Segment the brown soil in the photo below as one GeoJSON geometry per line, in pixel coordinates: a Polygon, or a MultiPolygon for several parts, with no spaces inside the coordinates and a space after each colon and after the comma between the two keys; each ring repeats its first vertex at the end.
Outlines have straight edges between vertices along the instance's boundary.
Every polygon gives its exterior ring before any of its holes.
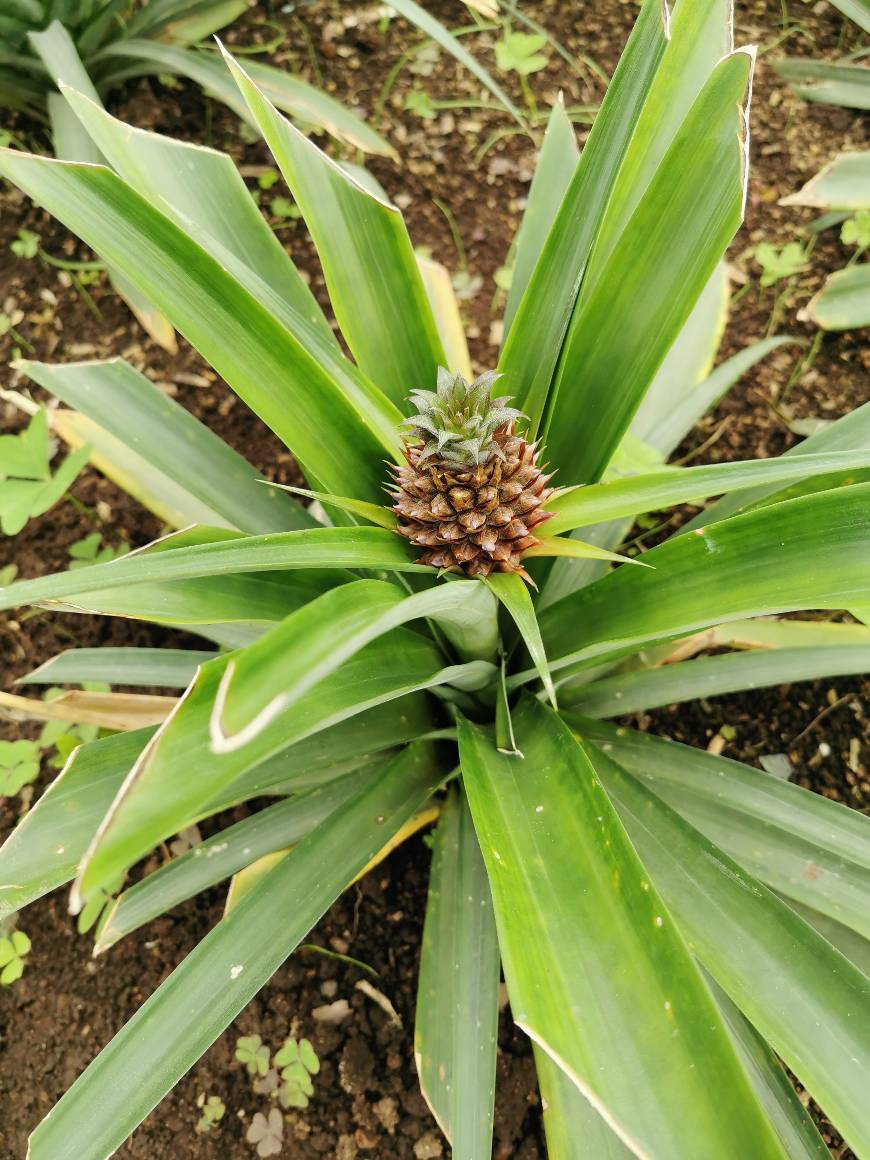
{"type": "MultiPolygon", "coordinates": [[[[294,954],[227,1032],[119,1152],[132,1157],[246,1157],[254,1153],[243,1137],[252,1115],[265,1105],[232,1055],[237,1036],[256,1033],[276,1049],[288,1034],[309,1035],[323,1063],[310,1108],[286,1117],[285,1156],[424,1158],[448,1151],[417,1089],[413,1058],[413,1007],[429,853],[419,838],[405,846],[332,907],[309,941],[368,963],[402,1020],[401,1030],[355,986],[363,971],[311,950],[294,954]],[[197,1094],[219,1095],[228,1109],[219,1130],[195,1136],[197,1094]],[[337,1026],[316,1021],[315,1008],[346,998],[352,1013],[337,1026]]],[[[223,893],[216,888],[137,933],[100,959],[91,960],[89,938],[77,936],[62,893],[36,904],[21,919],[34,944],[23,980],[0,994],[0,1156],[23,1157],[26,1136],[90,1059],[220,917],[223,893]]],[[[482,370],[495,362],[500,304],[492,277],[504,261],[532,173],[535,144],[523,135],[505,136],[476,164],[474,153],[492,132],[510,127],[503,114],[455,109],[423,121],[401,106],[411,83],[421,84],[432,99],[479,97],[475,84],[443,53],[425,78],[402,72],[376,124],[402,154],[402,167],[376,160],[369,166],[405,211],[412,237],[456,271],[462,266],[438,197],[455,215],[471,274],[483,282],[463,306],[474,359],[482,370]]],[[[36,229],[50,255],[90,257],[66,232],[8,187],[0,190],[0,304],[38,358],[61,359],[122,355],[154,377],[271,477],[285,482],[296,476],[292,458],[184,343],[171,357],[146,338],[102,283],[89,288],[96,311],[57,269],[14,258],[7,246],[20,227],[36,229]]],[[[843,678],[660,710],[631,723],[706,747],[727,723],[736,730],[724,752],[752,763],[765,753],[788,752],[801,784],[861,809],[870,802],[867,753],[866,680],[843,678]]],[[[776,200],[801,184],[840,148],[866,145],[866,127],[856,112],[802,104],[778,81],[763,54],[759,62],[752,115],[754,166],[747,219],[730,259],[752,282],[734,307],[721,355],[726,356],[765,334],[776,293],[760,290],[749,248],[762,239],[782,243],[795,237],[813,214],[777,207],[776,200]]],[[[865,401],[870,352],[859,334],[826,336],[814,364],[785,391],[802,351],[787,346],[755,369],[681,449],[710,461],[777,454],[797,440],[788,425],[793,417],[835,418],[865,401]]],[[[286,13],[280,4],[255,8],[228,38],[243,43],[272,38],[264,17],[281,25],[287,39],[272,59],[326,87],[351,105],[371,111],[395,62],[419,38],[397,19],[384,33],[369,6],[320,2],[286,13]]],[[[0,567],[14,561],[26,577],[66,567],[68,545],[99,526],[109,542],[139,545],[159,534],[160,526],[108,482],[88,469],[72,489],[78,506],[63,502],[13,540],[0,541],[0,567]]],[[[131,622],[37,612],[0,616],[3,686],[69,645],[182,643],[182,635],[131,622]]],[[[269,164],[264,148],[193,87],[142,82],[121,96],[119,113],[135,123],[195,139],[207,123],[209,140],[249,167],[269,164]]],[[[502,1020],[495,1156],[530,1160],[544,1156],[533,1064],[527,1041],[502,1020]]],[[[637,9],[621,0],[579,5],[540,0],[523,5],[566,45],[612,71],[637,9]]],[[[818,243],[809,268],[783,303],[779,331],[812,338],[796,314],[829,273],[848,258],[833,230],[818,243]]],[[[833,8],[801,9],[801,24],[785,44],[789,52],[836,55],[849,45],[833,8]]],[[[602,85],[587,68],[575,75],[555,55],[547,70],[531,79],[538,104],[544,109],[561,88],[569,105],[598,102],[602,85]]],[[[780,31],[781,6],[774,0],[738,3],[737,39],[769,46],[780,31]]],[[[300,222],[283,222],[280,234],[324,301],[323,283],[300,222]]],[[[462,4],[430,0],[429,9],[452,27],[469,23],[462,4]]],[[[0,838],[15,825],[17,802],[0,802],[0,838]]],[[[468,42],[492,68],[492,38],[484,33],[468,42]]],[[[15,411],[0,402],[0,431],[20,425],[15,411]]],[[[849,1156],[838,1136],[822,1123],[833,1154],[849,1156]]],[[[18,123],[16,131],[39,145],[38,128],[18,123]]],[[[23,389],[24,381],[4,368],[3,385],[23,389]]],[[[5,366],[15,343],[0,337],[0,359],[5,366]]]]}

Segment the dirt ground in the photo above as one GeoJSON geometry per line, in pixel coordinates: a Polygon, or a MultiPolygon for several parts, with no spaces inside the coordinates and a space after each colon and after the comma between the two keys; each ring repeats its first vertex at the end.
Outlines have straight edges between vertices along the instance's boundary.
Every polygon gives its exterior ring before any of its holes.
{"type": "MultiPolygon", "coordinates": [[[[141,1159],[253,1156],[243,1137],[253,1115],[267,1105],[232,1054],[238,1035],[258,1034],[275,1049],[289,1034],[309,1036],[322,1062],[311,1106],[286,1118],[284,1156],[420,1160],[449,1152],[418,1091],[413,1059],[413,1012],[429,853],[419,837],[401,849],[334,905],[308,942],[369,964],[401,1020],[400,1028],[354,984],[366,976],[360,969],[313,949],[296,952],[118,1154],[141,1159]],[[194,1134],[199,1094],[220,1096],[228,1109],[220,1126],[205,1137],[194,1134]],[[344,998],[350,1009],[340,1022],[324,1022],[322,1009],[344,998]]],[[[495,363],[502,301],[493,278],[505,260],[532,174],[537,143],[524,135],[504,132],[478,160],[480,147],[511,124],[499,111],[446,107],[425,120],[404,106],[409,90],[421,87],[432,101],[479,101],[479,86],[443,52],[399,73],[386,93],[394,67],[420,37],[398,19],[383,28],[374,5],[318,2],[254,7],[226,39],[243,45],[283,38],[269,58],[367,113],[401,155],[401,163],[372,159],[370,168],[405,212],[412,238],[467,281],[463,310],[478,370],[495,363]]],[[[39,902],[21,917],[34,946],[22,981],[0,993],[0,1158],[24,1156],[27,1135],[100,1048],[220,917],[224,893],[219,887],[184,905],[93,961],[88,937],[77,936],[63,892],[39,902]]],[[[777,301],[777,290],[761,290],[750,250],[761,240],[782,244],[799,236],[813,214],[776,205],[842,148],[867,147],[866,121],[856,112],[801,103],[779,80],[768,62],[780,52],[837,56],[851,44],[839,15],[827,4],[802,5],[785,31],[780,0],[752,0],[737,5],[736,40],[761,46],[752,111],[752,172],[747,220],[730,253],[736,298],[721,352],[723,359],[773,329],[811,341],[814,332],[798,315],[825,276],[848,259],[835,230],[822,236],[792,292],[777,301]]],[[[58,360],[122,355],[147,372],[273,479],[284,482],[299,478],[292,457],[183,342],[173,357],[147,339],[103,282],[90,286],[88,301],[63,273],[39,261],[15,258],[8,246],[21,228],[34,229],[49,255],[90,257],[66,232],[7,186],[0,188],[0,305],[37,358],[58,360]]],[[[631,723],[705,748],[726,724],[724,753],[754,764],[762,754],[788,752],[799,783],[862,810],[870,805],[867,680],[846,677],[682,705],[633,719],[631,723]]],[[[679,452],[700,463],[778,454],[798,440],[793,421],[836,418],[867,400],[870,353],[865,332],[826,336],[811,367],[798,374],[807,347],[784,346],[752,371],[689,437],[679,452]]],[[[69,545],[97,528],[109,542],[140,546],[160,533],[159,523],[91,469],[84,471],[66,501],[0,545],[0,567],[15,562],[23,578],[67,567],[69,545]]],[[[231,153],[253,179],[270,158],[231,115],[191,86],[141,81],[118,95],[116,111],[131,122],[181,137],[202,139],[231,153]]],[[[135,622],[36,612],[0,615],[0,681],[3,686],[70,645],[186,643],[184,636],[135,622]]],[[[539,1100],[528,1041],[502,1019],[494,1156],[531,1160],[544,1158],[539,1100]]],[[[522,5],[569,49],[611,73],[635,17],[636,3],[532,1],[522,5]]],[[[568,106],[597,104],[604,86],[592,67],[571,68],[553,52],[549,66],[530,79],[537,107],[545,110],[561,90],[568,106]]],[[[280,236],[325,303],[322,278],[300,221],[280,219],[280,236]]],[[[430,0],[428,8],[451,28],[468,24],[462,4],[430,0]]],[[[6,365],[17,342],[0,336],[0,384],[20,389],[24,384],[6,365]]],[[[493,34],[482,32],[464,41],[493,69],[493,34]]],[[[19,802],[0,799],[0,839],[14,826],[19,802]]],[[[40,127],[19,120],[13,128],[24,141],[39,148],[40,127]]],[[[14,431],[22,420],[0,401],[0,431],[14,431]]],[[[851,1156],[834,1131],[820,1121],[834,1156],[851,1156]]],[[[524,96],[510,75],[502,80],[518,102],[524,96]]],[[[268,196],[288,194],[279,182],[268,196]]]]}

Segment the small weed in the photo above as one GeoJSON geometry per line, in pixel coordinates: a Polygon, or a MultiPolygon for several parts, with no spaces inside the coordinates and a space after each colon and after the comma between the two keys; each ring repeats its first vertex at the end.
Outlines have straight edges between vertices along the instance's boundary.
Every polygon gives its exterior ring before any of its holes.
{"type": "Polygon", "coordinates": [[[301,217],[301,212],[296,204],[289,198],[282,196],[276,196],[271,200],[270,207],[270,211],[273,216],[280,218],[285,218],[296,220],[301,217]]]}
{"type": "Polygon", "coordinates": [[[404,101],[404,108],[423,119],[433,119],[436,115],[436,110],[428,93],[420,88],[413,88],[406,95],[404,101]]]}
{"type": "Polygon", "coordinates": [[[195,1127],[195,1132],[200,1135],[207,1134],[219,1124],[225,1114],[226,1108],[222,1100],[216,1096],[210,1096],[206,1098],[205,1093],[200,1093],[196,1100],[196,1104],[201,1113],[195,1127]]]}
{"type": "Polygon", "coordinates": [[[533,119],[539,114],[534,96],[527,77],[546,67],[549,58],[542,50],[547,44],[547,37],[540,33],[528,33],[514,32],[505,24],[502,38],[495,46],[496,59],[500,70],[507,72],[513,72],[518,76],[528,111],[533,119]]]}
{"type": "Polygon", "coordinates": [[[246,1134],[246,1140],[256,1147],[257,1154],[261,1157],[266,1157],[279,1154],[282,1150],[284,1125],[281,1113],[278,1109],[274,1108],[269,1111],[268,1117],[261,1112],[255,1114],[246,1134]]]}
{"type": "Polygon", "coordinates": [[[40,762],[40,747],[36,741],[18,740],[14,741],[0,741],[0,797],[15,797],[24,786],[33,782],[39,774],[40,762]]]}
{"type": "Polygon", "coordinates": [[[17,310],[15,321],[8,313],[0,312],[0,339],[8,334],[12,339],[16,343],[28,350],[32,351],[33,347],[20,333],[16,328],[15,323],[21,318],[21,312],[17,310]]]}
{"type": "Polygon", "coordinates": [[[0,986],[10,986],[22,977],[25,965],[25,960],[31,949],[31,941],[25,932],[16,929],[9,937],[0,937],[0,986]]]}
{"type": "MultiPolygon", "coordinates": [[[[253,1080],[253,1088],[256,1093],[279,1103],[282,1108],[306,1109],[314,1090],[312,1078],[320,1072],[320,1061],[309,1039],[289,1037],[271,1057],[269,1048],[257,1034],[237,1039],[235,1056],[247,1069],[253,1080]]],[[[255,1115],[246,1137],[249,1142],[256,1145],[259,1156],[277,1155],[281,1151],[283,1140],[283,1119],[280,1111],[273,1107],[267,1114],[259,1112],[255,1115]]]]}
{"type": "Polygon", "coordinates": [[[541,34],[515,32],[506,27],[501,40],[495,44],[496,60],[499,68],[506,72],[512,71],[522,78],[530,75],[545,68],[548,62],[548,57],[543,51],[547,43],[547,37],[541,34]]]}
{"type": "Polygon", "coordinates": [[[30,519],[42,514],[60,500],[74,481],[89,456],[89,448],[83,448],[67,456],[53,476],[50,465],[54,450],[50,441],[47,413],[41,408],[32,418],[27,427],[16,435],[0,435],[0,530],[7,536],[17,535],[30,519]]]}
{"type": "Polygon", "coordinates": [[[69,546],[68,553],[70,558],[69,569],[73,570],[88,566],[92,564],[109,562],[127,554],[130,549],[125,545],[112,546],[103,544],[103,538],[99,532],[94,532],[69,546]]]}
{"type": "Polygon", "coordinates": [[[309,1040],[303,1039],[298,1041],[290,1037],[274,1056],[273,1061],[275,1067],[280,1069],[282,1083],[277,1092],[277,1097],[284,1107],[304,1108],[308,1106],[309,1098],[313,1093],[312,1077],[320,1071],[320,1062],[309,1040]]]}
{"type": "Polygon", "coordinates": [[[10,244],[10,248],[15,255],[24,260],[30,260],[36,257],[40,250],[40,238],[38,234],[30,230],[21,228],[18,232],[16,237],[10,244]]]}
{"type": "Polygon", "coordinates": [[[861,210],[844,222],[841,228],[841,240],[844,245],[855,246],[860,251],[870,247],[870,210],[861,210]]]}
{"type": "Polygon", "coordinates": [[[251,1075],[256,1076],[265,1076],[269,1069],[269,1049],[262,1041],[260,1035],[253,1035],[239,1038],[236,1045],[235,1058],[244,1064],[251,1075]]]}
{"type": "Polygon", "coordinates": [[[275,168],[268,167],[261,172],[257,180],[260,190],[269,190],[276,184],[280,177],[279,173],[275,168]]]}
{"type": "Polygon", "coordinates": [[[778,249],[770,243],[761,243],[755,249],[754,254],[755,260],[762,270],[760,281],[761,287],[770,287],[781,281],[792,277],[806,268],[808,253],[799,242],[793,241],[778,249]]]}

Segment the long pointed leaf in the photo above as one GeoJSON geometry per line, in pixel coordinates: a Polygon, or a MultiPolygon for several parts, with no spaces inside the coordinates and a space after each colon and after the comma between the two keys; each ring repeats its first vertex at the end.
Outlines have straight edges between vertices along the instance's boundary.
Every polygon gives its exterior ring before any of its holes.
{"type": "Polygon", "coordinates": [[[415,1058],[423,1094],[457,1157],[483,1157],[491,1154],[498,1020],[499,951],[488,881],[465,797],[456,788],[447,796],[435,834],[418,987],[415,1029],[415,1058]]]}
{"type": "Polygon", "coordinates": [[[516,251],[513,262],[511,282],[504,313],[504,337],[508,335],[513,320],[577,166],[579,154],[574,127],[567,115],[560,96],[552,109],[537,162],[524,213],[515,240],[516,251]]]}
{"type": "Polygon", "coordinates": [[[806,608],[836,609],[867,600],[870,586],[870,483],[800,498],[743,515],[676,538],[646,553],[645,559],[655,570],[622,568],[546,608],[539,619],[552,670],[576,661],[623,653],[646,642],[674,637],[722,621],[806,608]]]}
{"type": "Polygon", "coordinates": [[[604,717],[621,716],[665,705],[794,682],[839,675],[864,674],[870,671],[870,632],[865,643],[840,646],[770,650],[765,649],[719,655],[646,669],[635,670],[603,678],[574,690],[563,688],[560,693],[561,702],[591,716],[604,717]]]}
{"type": "Polygon", "coordinates": [[[544,413],[546,401],[600,217],[666,45],[665,9],[659,0],[645,0],[606,93],[575,172],[520,303],[499,362],[499,368],[520,409],[530,418],[530,430],[536,432],[544,413]]]}
{"type": "Polygon", "coordinates": [[[413,562],[414,551],[406,541],[384,528],[319,528],[175,548],[171,553],[138,553],[104,564],[10,585],[0,590],[0,608],[10,608],[20,604],[62,599],[129,584],[144,585],[152,582],[226,576],[231,574],[292,569],[368,568],[433,574],[431,568],[413,562]]]}
{"type": "Polygon", "coordinates": [[[399,210],[364,187],[282,117],[238,63],[227,55],[228,66],[287,182],[302,213],[318,251],[336,319],[360,368],[401,408],[412,388],[435,383],[437,368],[446,361],[407,231],[399,210]]]}
{"type": "Polygon", "coordinates": [[[870,981],[780,900],[602,752],[585,745],[597,773],[616,806],[634,844],[698,959],[818,1102],[859,1155],[870,1148],[870,1132],[863,1100],[870,1059],[870,981]]]}
{"type": "Polygon", "coordinates": [[[69,105],[117,173],[156,208],[167,213],[208,250],[213,240],[223,248],[212,251],[220,259],[224,250],[257,275],[276,297],[261,297],[278,312],[282,304],[307,321],[328,348],[337,349],[336,340],[318,303],[287,253],[258,210],[234,163],[225,153],[130,126],[112,116],[73,87],[62,89],[69,105]]]}
{"type": "Polygon", "coordinates": [[[215,701],[210,726],[213,753],[229,753],[245,746],[274,721],[288,712],[301,698],[371,642],[410,620],[429,617],[442,624],[453,622],[466,636],[467,658],[489,660],[494,656],[496,643],[495,604],[490,598],[489,618],[478,600],[481,590],[477,581],[459,581],[437,585],[409,597],[394,584],[377,580],[362,580],[331,590],[299,610],[227,664],[215,701]],[[476,641],[471,634],[482,627],[482,639],[476,641]]]}
{"type": "Polygon", "coordinates": [[[583,288],[565,343],[565,349],[549,400],[545,435],[549,460],[570,479],[592,481],[600,477],[659,366],[741,222],[746,188],[746,102],[754,60],[753,54],[740,51],[725,58],[715,69],[673,140],[671,146],[591,288],[583,288]]]}
{"type": "Polygon", "coordinates": [[[772,487],[818,475],[870,466],[870,448],[857,451],[839,451],[802,456],[701,466],[688,468],[666,467],[655,472],[572,489],[556,494],[547,504],[547,510],[555,514],[537,534],[547,537],[590,524],[658,510],[678,504],[697,502],[715,494],[760,486],[772,487]]]}
{"type": "Polygon", "coordinates": [[[67,683],[79,684],[92,681],[147,687],[185,688],[193,678],[198,667],[213,658],[213,653],[185,649],[118,647],[73,648],[57,655],[20,679],[19,683],[55,685],[67,683]]]}
{"type": "Polygon", "coordinates": [[[341,384],[327,374],[296,338],[213,257],[109,170],[38,158],[11,150],[0,151],[0,171],[66,224],[145,292],[251,407],[289,445],[319,487],[337,494],[354,493],[377,502],[382,497],[382,453],[395,453],[399,438],[384,414],[371,426],[377,400],[362,384],[347,379],[341,384]],[[321,437],[323,429],[331,432],[328,442],[321,437]]]}
{"type": "MultiPolygon", "coordinates": [[[[275,804],[221,831],[192,849],[172,859],[120,895],[101,924],[94,954],[103,953],[128,934],[205,889],[220,882],[265,856],[288,848],[304,837],[372,779],[375,770],[366,766],[361,774],[353,773],[275,804]]],[[[376,771],[379,776],[386,761],[382,759],[376,771]]]]}
{"type": "Polygon", "coordinates": [[[26,361],[17,364],[24,373],[73,408],[85,414],[193,496],[215,518],[198,521],[236,528],[253,534],[312,526],[315,521],[280,490],[262,485],[257,471],[203,424],[122,359],[105,362],[68,363],[55,365],[26,361]]]}
{"type": "Polygon", "coordinates": [[[0,848],[0,920],[73,878],[80,860],[127,773],[155,731],[153,727],[121,734],[81,746],[74,751],[63,770],[0,848]]]}
{"type": "MultiPolygon", "coordinates": [[[[407,630],[398,630],[377,640],[295,704],[291,711],[271,724],[243,749],[217,755],[210,750],[209,724],[213,703],[229,658],[221,658],[203,667],[182,701],[138,761],[94,841],[81,873],[75,897],[82,898],[123,871],[160,841],[211,811],[218,797],[237,788],[233,783],[249,770],[298,741],[324,731],[375,706],[442,683],[461,683],[464,677],[486,677],[492,667],[482,663],[444,668],[438,650],[426,639],[407,630]],[[200,770],[196,780],[185,775],[192,767],[200,770]]],[[[364,736],[360,738],[360,753],[366,753],[364,736]]],[[[403,708],[398,704],[394,714],[401,719],[403,708]]],[[[326,736],[324,750],[330,752],[326,736]]]]}
{"type": "Polygon", "coordinates": [[[857,811],[738,762],[636,732],[585,720],[578,722],[577,728],[752,874],[776,890],[870,938],[870,820],[857,811]]]}
{"type": "Polygon", "coordinates": [[[29,1154],[32,1160],[79,1160],[84,1155],[107,1155],[114,1151],[235,1017],[277,969],[345,887],[432,792],[444,775],[432,745],[424,743],[405,750],[374,784],[365,787],[276,866],[198,946],[149,999],[86,1070],[32,1135],[29,1154]]]}
{"type": "MultiPolygon", "coordinates": [[[[783,453],[782,458],[802,458],[807,455],[832,452],[860,450],[870,448],[870,401],[843,416],[783,453]]],[[[680,535],[709,523],[720,521],[744,508],[776,495],[778,487],[761,485],[752,489],[725,496],[680,528],[680,535]]]]}
{"type": "Polygon", "coordinates": [[[530,697],[514,716],[517,740],[526,760],[498,753],[486,731],[461,719],[459,729],[462,773],[491,886],[506,979],[514,1018],[567,1074],[625,1143],[639,1155],[686,1156],[784,1156],[764,1119],[706,987],[682,939],[661,902],[580,746],[556,715],[530,697]]]}

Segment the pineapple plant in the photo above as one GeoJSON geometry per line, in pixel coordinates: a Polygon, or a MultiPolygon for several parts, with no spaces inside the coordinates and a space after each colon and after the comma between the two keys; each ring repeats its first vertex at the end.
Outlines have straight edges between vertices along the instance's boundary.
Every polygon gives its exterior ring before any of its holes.
{"type": "Polygon", "coordinates": [[[541,544],[532,531],[549,517],[543,506],[553,491],[545,486],[550,478],[537,463],[537,448],[515,433],[515,421],[523,416],[508,405],[510,397],[491,398],[491,387],[499,375],[493,371],[482,375],[469,384],[461,374],[439,366],[436,391],[414,391],[409,400],[418,412],[405,421],[412,435],[405,445],[405,465],[390,465],[395,481],[393,511],[399,519],[398,531],[423,551],[419,562],[441,569],[456,569],[470,577],[485,578],[493,571],[517,573],[529,580],[521,561],[525,552],[541,544]]]}
{"type": "MultiPolygon", "coordinates": [[[[747,180],[747,98],[754,53],[732,46],[725,0],[681,0],[671,20],[657,0],[646,0],[581,156],[564,111],[553,109],[519,236],[497,370],[475,380],[444,268],[417,258],[400,213],[384,191],[336,164],[281,116],[241,64],[228,60],[238,92],[271,148],[310,230],[344,343],[256,209],[228,157],[127,127],[72,88],[63,97],[106,161],[97,167],[2,151],[0,172],[56,216],[148,296],[297,457],[309,487],[280,489],[125,361],[18,365],[58,399],[53,427],[162,517],[169,534],[127,557],[0,588],[0,609],[34,606],[150,620],[196,633],[199,649],[69,649],[27,676],[25,685],[107,682],[165,693],[77,693],[51,701],[52,714],[97,719],[109,734],[81,747],[0,850],[0,921],[49,891],[67,887],[73,912],[109,899],[96,926],[96,954],[202,889],[230,879],[227,913],[78,1078],[30,1138],[30,1160],[96,1160],[117,1150],[357,877],[410,835],[435,824],[414,1037],[422,1090],[458,1159],[485,1160],[491,1153],[501,970],[513,1018],[532,1040],[550,1156],[631,1154],[664,1159],[824,1156],[826,1146],[784,1071],[789,1067],[858,1154],[870,1151],[865,1085],[870,1059],[868,819],[743,763],[612,723],[623,714],[723,692],[866,670],[870,653],[870,406],[836,421],[778,459],[683,467],[665,462],[698,417],[752,363],[787,340],[774,335],[709,371],[719,329],[723,253],[741,223],[747,180]],[[251,798],[269,803],[132,884],[126,873],[173,834],[251,798]],[[707,507],[676,533],[636,559],[622,551],[634,518],[688,502],[707,507]],[[827,619],[788,619],[804,608],[831,612],[827,619]]],[[[46,712],[39,697],[14,696],[16,714],[46,712]]]]}

